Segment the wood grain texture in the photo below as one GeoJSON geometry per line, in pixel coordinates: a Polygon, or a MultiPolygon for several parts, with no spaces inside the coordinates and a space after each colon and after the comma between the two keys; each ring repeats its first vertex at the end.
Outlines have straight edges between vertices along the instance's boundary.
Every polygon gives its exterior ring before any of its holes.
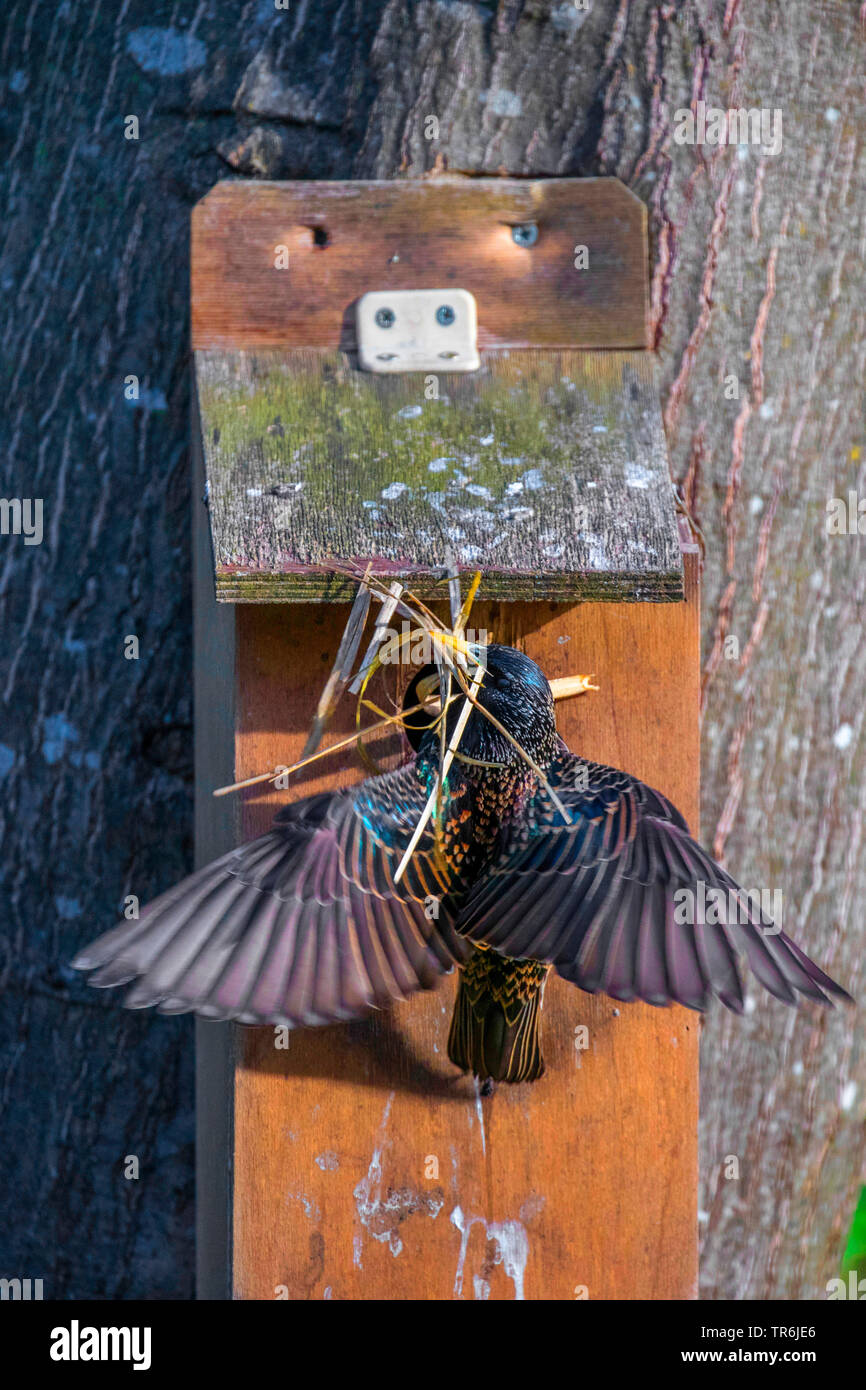
{"type": "Polygon", "coordinates": [[[560,180],[549,182],[444,177],[431,181],[414,180],[338,183],[220,183],[192,214],[192,331],[194,348],[318,347],[351,350],[355,347],[353,303],[366,291],[456,286],[473,292],[478,304],[479,347],[640,348],[647,346],[648,283],[645,209],[617,180],[560,180]],[[538,226],[538,241],[529,249],[515,243],[510,228],[527,222],[538,226]],[[575,268],[577,246],[585,247],[591,272],[575,268]],[[288,253],[288,266],[278,267],[280,246],[288,253]]]}
{"type": "Polygon", "coordinates": [[[678,17],[650,5],[617,48],[617,106],[651,88],[654,94],[641,133],[610,110],[601,133],[602,165],[647,194],[654,234],[653,314],[660,353],[666,426],[674,472],[708,542],[704,584],[703,821],[707,843],[741,881],[783,891],[785,929],[860,1001],[858,1011],[790,1011],[754,987],[752,1012],[742,1021],[718,1012],[709,1018],[702,1040],[701,1250],[702,1294],[708,1298],[822,1300],[838,1266],[865,1174],[866,1056],[863,1025],[866,770],[863,690],[866,683],[864,538],[826,533],[827,502],[866,489],[862,382],[866,373],[866,97],[863,86],[864,38],[860,5],[741,2],[687,6],[678,17]],[[719,106],[758,106],[781,113],[782,149],[688,147],[672,139],[673,114],[694,96],[719,106]],[[633,79],[631,62],[645,63],[644,79],[633,79]]]}
{"type": "MultiPolygon", "coordinates": [[[[237,1298],[346,1299],[575,1299],[583,1285],[591,1299],[690,1298],[696,1289],[697,1016],[682,1010],[617,1004],[552,979],[545,998],[544,1041],[548,1072],[536,1086],[502,1087],[484,1100],[445,1058],[454,978],[387,1013],[351,1025],[292,1034],[288,1051],[275,1050],[273,1029],[239,1029],[235,1101],[234,1280],[237,1298]],[[575,1050],[575,1028],[589,1029],[589,1047],[575,1050]]],[[[663,789],[696,822],[698,766],[698,621],[695,553],[688,557],[689,601],[681,604],[481,605],[473,617],[499,640],[521,644],[551,676],[595,670],[601,691],[558,706],[560,732],[579,751],[626,767],[663,789]]],[[[238,606],[238,776],[293,758],[302,745],[318,686],[330,663],[347,613],[343,606],[242,606],[238,606]]],[[[292,791],[295,796],[358,779],[350,756],[341,756],[292,791]]],[[[245,834],[264,831],[280,798],[269,794],[244,804],[245,834]]],[[[349,706],[330,737],[348,727],[349,706]]]]}
{"type": "Polygon", "coordinates": [[[494,599],[569,599],[675,600],[682,597],[682,566],[654,366],[650,353],[515,351],[487,353],[478,373],[440,377],[440,398],[427,400],[423,376],[380,376],[357,370],[347,354],[295,350],[227,353],[201,350],[196,356],[218,598],[248,602],[347,598],[354,586],[334,575],[332,566],[373,562],[377,574],[410,577],[416,593],[435,597],[435,573],[450,552],[462,571],[483,570],[482,595],[494,599]]]}
{"type": "MultiPolygon", "coordinates": [[[[188,590],[189,214],[208,189],[224,178],[347,180],[431,175],[436,169],[518,179],[616,175],[650,208],[652,323],[673,465],[708,541],[704,586],[704,824],[741,880],[784,885],[803,945],[862,999],[864,894],[863,538],[823,533],[826,500],[866,486],[863,429],[866,129],[860,8],[853,0],[594,0],[585,13],[555,0],[445,5],[436,0],[300,0],[288,10],[216,0],[180,20],[171,0],[59,7],[48,25],[33,0],[13,0],[2,9],[3,49],[15,78],[4,87],[3,352],[9,375],[1,420],[5,496],[44,497],[48,530],[41,548],[3,537],[0,567],[4,874],[0,898],[8,943],[3,958],[0,1261],[5,1272],[47,1276],[46,1296],[185,1297],[192,1287],[192,1076],[189,1021],[120,1014],[63,966],[86,937],[113,920],[127,891],[151,898],[192,866],[191,650],[188,590]],[[785,126],[781,153],[677,145],[673,114],[696,99],[780,108],[785,126]],[[142,1143],[153,1160],[135,1190],[115,1176],[120,1157],[142,1143]],[[190,62],[180,73],[159,62],[153,29],[176,36],[190,62]],[[130,630],[146,636],[144,661],[119,660],[119,639],[130,630]],[[74,729],[52,764],[41,753],[49,729],[74,729]],[[123,401],[122,381],[135,371],[144,389],[138,405],[123,401]],[[139,142],[122,139],[122,114],[133,110],[142,122],[139,142]],[[724,657],[724,635],[738,638],[740,657],[724,657]],[[739,400],[723,395],[731,372],[739,379],[739,400]]],[[[703,1031],[702,1286],[706,1298],[819,1299],[834,1273],[865,1171],[866,1053],[859,1016],[799,1017],[770,1002],[742,1021],[714,1014],[703,1031]],[[734,1149],[747,1180],[724,1181],[721,1164],[734,1149]]]]}

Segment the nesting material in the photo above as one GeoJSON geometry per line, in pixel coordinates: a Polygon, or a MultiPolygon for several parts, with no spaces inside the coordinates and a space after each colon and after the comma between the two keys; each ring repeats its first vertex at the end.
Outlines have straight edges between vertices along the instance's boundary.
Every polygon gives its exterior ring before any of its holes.
{"type": "MultiPolygon", "coordinates": [[[[301,758],[289,767],[281,767],[214,790],[217,797],[255,785],[287,778],[320,759],[354,744],[370,770],[377,771],[362,741],[385,730],[405,727],[406,718],[425,709],[440,732],[440,768],[426,809],[397,877],[402,873],[427,820],[434,811],[473,707],[486,718],[512,743],[540,781],[562,814],[566,814],[542,770],[477,699],[484,677],[484,648],[467,642],[465,635],[473,602],[481,583],[481,574],[476,572],[461,603],[457,571],[451,564],[442,572],[450,587],[451,627],[445,626],[417,596],[400,584],[387,585],[368,570],[355,576],[358,588],[333,668],[319,700],[314,721],[301,758]],[[378,707],[366,694],[371,679],[381,667],[420,638],[427,638],[440,674],[440,688],[446,690],[446,699],[432,698],[390,715],[378,707]],[[347,691],[356,695],[356,732],[322,749],[318,745],[342,695],[347,691]],[[356,673],[352,672],[372,599],[380,603],[381,610],[372,639],[356,673]],[[450,739],[446,741],[444,713],[462,694],[463,706],[450,739]],[[395,613],[408,620],[408,628],[387,638],[388,623],[395,613]],[[364,710],[379,716],[375,722],[361,727],[364,710]]],[[[598,689],[590,675],[574,675],[550,682],[555,699],[564,699],[598,689]]]]}

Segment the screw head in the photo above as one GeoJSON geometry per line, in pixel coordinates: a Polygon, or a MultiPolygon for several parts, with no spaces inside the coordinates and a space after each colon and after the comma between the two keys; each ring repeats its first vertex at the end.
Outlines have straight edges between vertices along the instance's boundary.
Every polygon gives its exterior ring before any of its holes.
{"type": "Polygon", "coordinates": [[[454,309],[449,305],[445,304],[437,308],[436,313],[437,322],[441,325],[445,326],[449,326],[454,323],[456,316],[454,309]]]}
{"type": "Polygon", "coordinates": [[[375,322],[380,328],[387,329],[391,328],[395,321],[396,316],[393,310],[389,308],[380,308],[375,315],[375,322]]]}
{"type": "Polygon", "coordinates": [[[529,223],[512,226],[512,239],[519,246],[526,248],[532,247],[538,240],[539,233],[537,224],[529,223]]]}

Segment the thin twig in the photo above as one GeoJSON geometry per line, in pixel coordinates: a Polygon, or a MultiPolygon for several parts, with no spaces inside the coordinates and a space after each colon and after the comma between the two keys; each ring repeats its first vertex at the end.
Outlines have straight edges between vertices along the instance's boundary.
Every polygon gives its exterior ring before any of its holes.
{"type": "MultiPolygon", "coordinates": [[[[498,766],[461,754],[458,747],[474,708],[493,725],[532,770],[566,824],[571,818],[539,765],[478,698],[486,670],[480,648],[469,646],[464,638],[470,611],[481,581],[481,573],[475,573],[461,605],[457,567],[449,555],[448,573],[451,628],[446,628],[423,601],[397,581],[388,586],[368,570],[362,575],[346,566],[337,571],[350,574],[360,586],[331,674],[322,694],[304,756],[291,767],[278,769],[214,791],[215,796],[294,774],[315,761],[354,743],[364,756],[363,738],[396,725],[403,726],[407,717],[423,710],[431,715],[431,729],[439,730],[439,766],[428,799],[394,876],[395,884],[402,878],[430,819],[434,815],[436,856],[442,858],[443,799],[453,759],[484,767],[498,766]],[[372,597],[382,605],[370,645],[349,689],[358,696],[357,718],[359,724],[362,706],[383,714],[364,694],[371,677],[390,657],[418,636],[429,638],[445,699],[425,701],[380,720],[321,750],[314,751],[339,696],[347,686],[372,597]],[[463,705],[449,740],[444,712],[462,696],[451,693],[454,676],[463,692],[463,705]],[[396,612],[410,621],[410,631],[384,641],[389,622],[396,612]],[[470,683],[469,661],[477,668],[470,683]]],[[[572,676],[550,682],[555,700],[597,689],[590,676],[572,676]]]]}
{"type": "Polygon", "coordinates": [[[555,701],[582,694],[588,691],[598,691],[600,687],[592,683],[593,675],[576,675],[551,679],[549,683],[555,701]]]}
{"type": "Polygon", "coordinates": [[[353,665],[359,648],[371,602],[371,590],[362,580],[340,642],[333,667],[319,700],[313,722],[301,756],[306,757],[315,752],[342,693],[351,676],[353,665]]]}
{"type": "Polygon", "coordinates": [[[331,753],[339,751],[371,734],[379,732],[389,726],[402,723],[407,716],[425,710],[432,715],[441,716],[441,709],[433,707],[426,701],[387,717],[300,760],[293,765],[266,772],[214,790],[213,796],[217,797],[283,776],[288,776],[331,753]]]}
{"type": "Polygon", "coordinates": [[[543,771],[522,746],[505,728],[496,717],[477,700],[473,691],[467,689],[459,673],[458,679],[464,687],[467,698],[494,726],[518,752],[539,779],[555,806],[567,824],[571,824],[571,819],[564,806],[556,794],[543,771]]]}
{"type": "Polygon", "coordinates": [[[370,588],[369,592],[381,601],[382,606],[376,624],[373,635],[358,672],[348,688],[350,694],[358,694],[365,676],[385,638],[391,620],[394,615],[399,600],[404,590],[404,586],[396,580],[390,587],[390,595],[387,599],[370,588]]]}
{"type": "MultiPolygon", "coordinates": [[[[442,707],[441,702],[436,696],[391,716],[385,716],[379,721],[317,752],[287,769],[269,771],[217,789],[212,794],[217,797],[292,773],[332,752],[339,751],[369,735],[379,732],[390,725],[401,723],[405,717],[423,710],[432,716],[440,716],[442,707]]],[[[550,683],[555,699],[568,698],[600,687],[587,683],[593,678],[585,676],[555,678],[550,683]],[[579,688],[563,688],[572,683],[580,683],[579,688]]],[[[366,699],[363,704],[378,714],[379,708],[366,699]]],[[[466,755],[460,755],[458,761],[477,762],[466,755]]],[[[454,703],[460,696],[450,696],[449,703],[454,703]]],[[[450,683],[451,677],[450,670],[446,676],[450,683]]],[[[444,721],[441,726],[444,734],[444,721]]]]}
{"type": "Polygon", "coordinates": [[[451,627],[453,632],[457,633],[461,606],[461,597],[459,572],[453,553],[449,548],[445,553],[447,571],[450,607],[451,627]]]}
{"type": "Polygon", "coordinates": [[[427,802],[414,832],[394,876],[394,884],[398,883],[415,850],[436,803],[440,786],[444,787],[447,776],[461,737],[472,711],[473,703],[472,697],[480,688],[484,672],[484,666],[479,661],[477,673],[473,681],[470,694],[464,702],[439,772],[436,777],[427,802]]]}
{"type": "Polygon", "coordinates": [[[472,605],[481,583],[482,573],[478,570],[474,575],[455,623],[453,624],[455,635],[463,636],[465,631],[472,605]]]}

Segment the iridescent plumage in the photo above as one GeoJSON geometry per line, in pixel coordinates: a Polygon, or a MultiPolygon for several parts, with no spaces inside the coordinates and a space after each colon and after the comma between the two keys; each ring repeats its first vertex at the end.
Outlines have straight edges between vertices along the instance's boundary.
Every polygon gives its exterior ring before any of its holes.
{"type": "MultiPolygon", "coordinates": [[[[206,1018],[310,1026],[351,1018],[434,985],[456,963],[462,972],[449,1043],[451,1060],[482,1078],[532,1080],[543,1072],[539,1025],[544,981],[550,968],[584,990],[659,1005],[676,1002],[702,1011],[714,995],[737,1013],[745,1007],[737,955],[744,953],[754,973],[774,996],[792,1004],[800,994],[822,1003],[849,997],[750,901],[689,835],[684,819],[665,797],[623,772],[579,758],[557,737],[550,686],[535,663],[510,647],[488,647],[481,702],[545,773],[561,810],[507,738],[477,710],[471,714],[449,775],[439,817],[427,824],[400,880],[394,878],[421,817],[438,766],[440,734],[417,719],[410,734],[416,756],[408,765],[349,790],[313,796],[281,809],[270,832],[198,871],[146,908],[138,922],[124,922],[84,949],[73,963],[101,987],[134,982],[124,1003],[173,1013],[193,1011],[206,1018]],[[702,884],[743,903],[743,920],[713,926],[679,922],[676,892],[702,884]]],[[[448,729],[453,728],[459,705],[448,710],[448,729]]]]}

